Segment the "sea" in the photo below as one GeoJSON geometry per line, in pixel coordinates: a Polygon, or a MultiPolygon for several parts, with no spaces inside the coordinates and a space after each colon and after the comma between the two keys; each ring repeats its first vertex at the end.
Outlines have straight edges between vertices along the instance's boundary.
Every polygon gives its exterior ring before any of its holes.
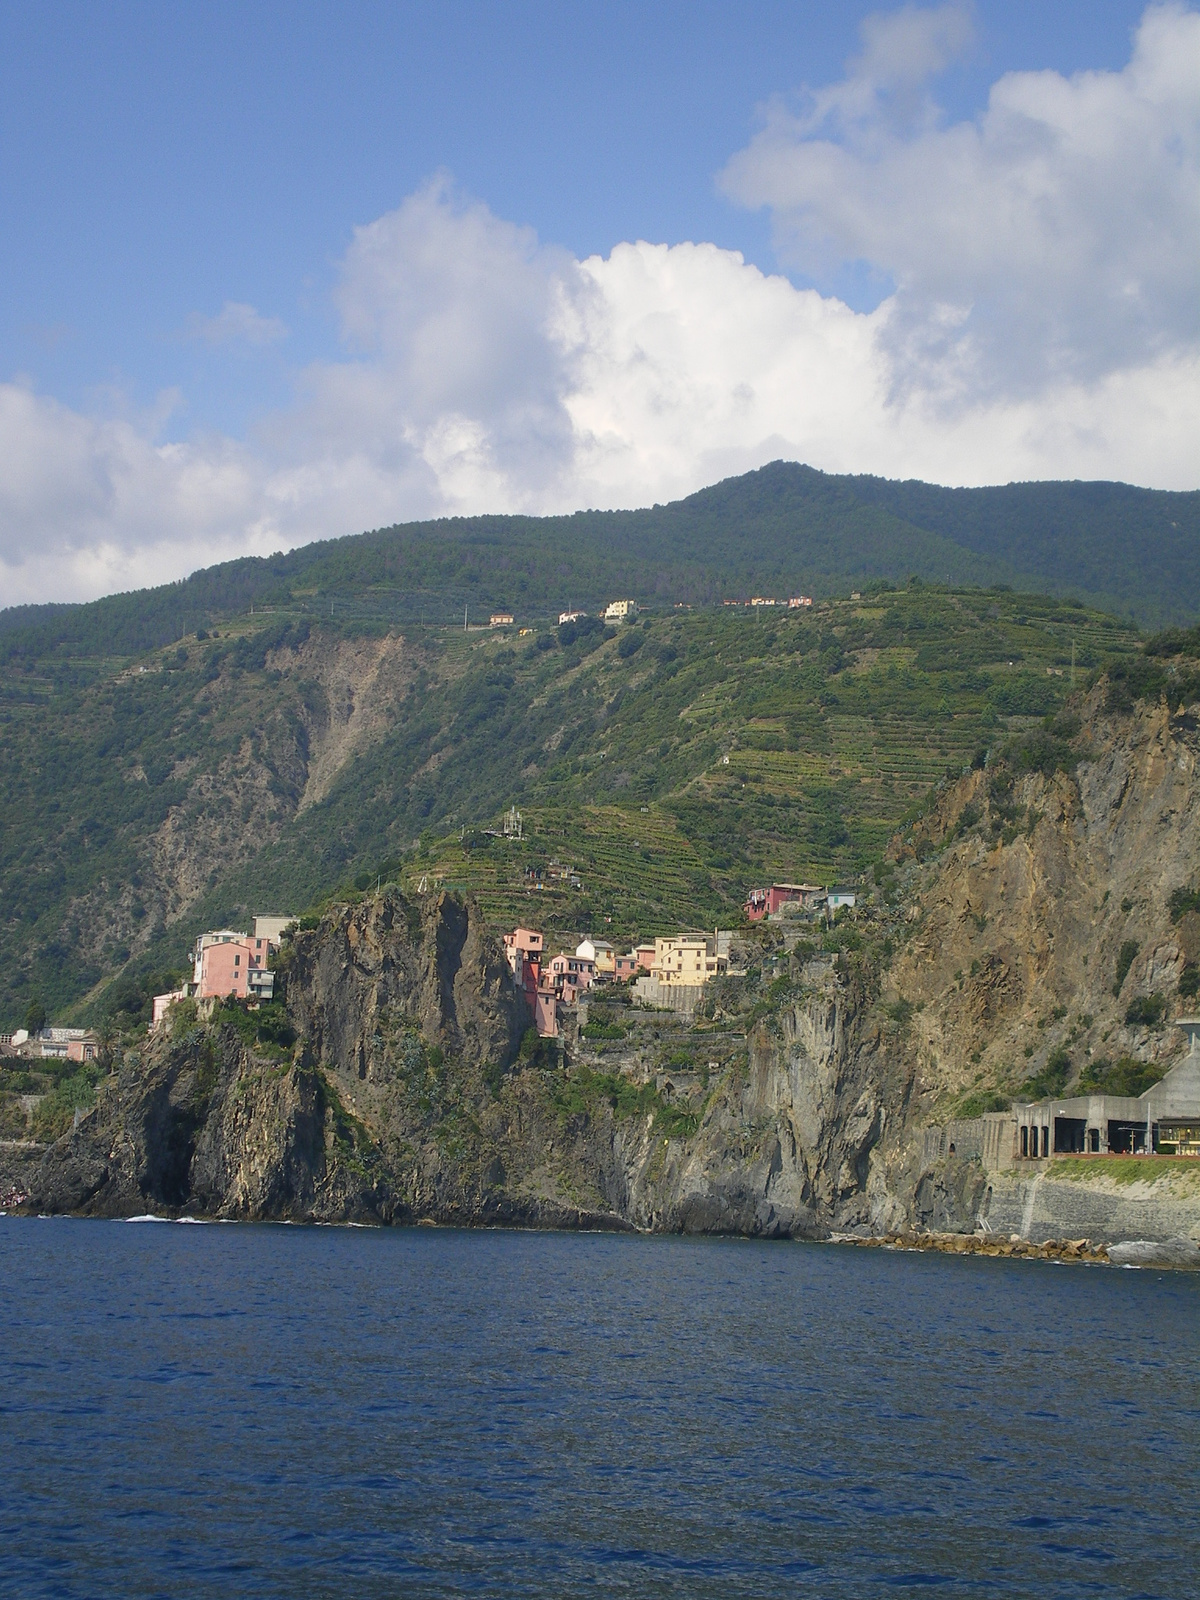
{"type": "Polygon", "coordinates": [[[780,1242],[527,1232],[5,1219],[0,1217],[0,1585],[5,1597],[48,1596],[847,1596],[1195,1597],[1200,1591],[1200,1275],[780,1242]]]}

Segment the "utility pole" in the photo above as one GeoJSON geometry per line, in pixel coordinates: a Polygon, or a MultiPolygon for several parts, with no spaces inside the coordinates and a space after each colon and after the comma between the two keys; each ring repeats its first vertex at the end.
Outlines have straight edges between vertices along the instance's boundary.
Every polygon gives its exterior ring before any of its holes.
{"type": "Polygon", "coordinates": [[[1070,682],[1072,690],[1075,688],[1076,642],[1073,636],[1072,641],[1071,672],[1070,682]]]}
{"type": "Polygon", "coordinates": [[[468,631],[467,617],[468,609],[466,605],[464,607],[464,634],[468,631]]]}

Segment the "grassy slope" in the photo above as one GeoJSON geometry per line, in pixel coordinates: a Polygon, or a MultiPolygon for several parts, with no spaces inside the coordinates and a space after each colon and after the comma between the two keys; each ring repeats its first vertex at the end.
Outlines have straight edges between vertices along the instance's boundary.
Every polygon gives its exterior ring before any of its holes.
{"type": "Polygon", "coordinates": [[[605,642],[600,636],[546,649],[511,636],[416,629],[409,644],[415,674],[383,734],[344,770],[325,801],[298,815],[307,717],[320,697],[300,630],[287,616],[244,618],[217,644],[190,641],[148,658],[144,675],[124,659],[52,657],[9,665],[0,779],[7,823],[0,848],[0,1021],[16,1022],[35,993],[60,1010],[130,959],[142,967],[179,960],[194,929],[267,906],[297,910],[341,885],[382,873],[470,886],[496,918],[533,914],[549,926],[609,928],[621,936],[730,918],[751,883],[775,876],[833,879],[861,870],[935,779],[1002,735],[1008,720],[1053,712],[1067,691],[1072,638],[1081,669],[1137,642],[1105,617],[1026,596],[910,589],[796,615],[723,610],[663,613],[605,642]],[[174,922],[150,838],[170,813],[184,829],[213,828],[245,846],[234,870],[213,870],[201,900],[174,922]],[[576,869],[583,886],[532,889],[523,874],[556,858],[576,869]],[[486,837],[511,802],[524,810],[529,838],[519,847],[486,837]],[[265,659],[271,640],[301,645],[272,670],[265,659]],[[258,774],[258,792],[241,776],[248,762],[258,774]]]}

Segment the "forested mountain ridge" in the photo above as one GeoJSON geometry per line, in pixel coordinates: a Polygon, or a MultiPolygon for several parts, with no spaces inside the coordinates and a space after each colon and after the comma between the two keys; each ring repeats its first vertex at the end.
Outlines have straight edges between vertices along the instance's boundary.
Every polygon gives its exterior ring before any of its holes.
{"type": "Polygon", "coordinates": [[[1174,493],[1108,483],[1034,483],[972,489],[828,474],[782,460],[661,507],[549,517],[485,516],[406,524],[310,545],[278,556],[242,559],[204,570],[178,583],[76,606],[25,606],[0,612],[0,658],[31,660],[54,654],[122,654],[156,648],[256,606],[286,607],[300,614],[371,619],[383,625],[449,621],[466,607],[478,618],[495,606],[513,606],[523,619],[551,617],[570,605],[591,608],[621,592],[646,602],[703,604],[756,592],[832,596],[876,579],[902,581],[911,575],[955,585],[998,584],[1068,596],[1150,626],[1192,621],[1200,612],[1200,492],[1174,493]]]}

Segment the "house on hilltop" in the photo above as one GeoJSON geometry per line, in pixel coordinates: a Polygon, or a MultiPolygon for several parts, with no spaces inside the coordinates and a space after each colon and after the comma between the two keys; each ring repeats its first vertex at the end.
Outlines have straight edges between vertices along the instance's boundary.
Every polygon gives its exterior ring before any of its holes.
{"type": "Polygon", "coordinates": [[[748,920],[754,922],[778,915],[785,905],[791,904],[805,910],[815,910],[827,901],[827,891],[821,885],[775,883],[768,888],[750,889],[744,908],[748,920]]]}
{"type": "Polygon", "coordinates": [[[210,930],[200,935],[192,950],[192,977],[177,990],[154,996],[151,1029],[156,1030],[167,1021],[171,1007],[180,1000],[192,998],[209,1002],[229,998],[260,1004],[271,1001],[274,994],[274,974],[269,965],[270,954],[279,947],[283,931],[296,919],[286,914],[263,914],[254,917],[254,933],[228,929],[210,930]]]}

